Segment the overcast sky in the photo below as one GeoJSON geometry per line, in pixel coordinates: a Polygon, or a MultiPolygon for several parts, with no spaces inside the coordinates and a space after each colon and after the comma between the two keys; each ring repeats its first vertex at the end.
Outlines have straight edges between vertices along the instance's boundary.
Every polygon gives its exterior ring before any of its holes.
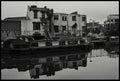
{"type": "Polygon", "coordinates": [[[117,1],[2,1],[1,8],[1,15],[2,19],[6,18],[7,17],[13,17],[26,16],[27,10],[27,6],[30,5],[37,5],[38,7],[42,7],[46,6],[51,9],[51,7],[54,11],[54,13],[66,13],[68,14],[75,11],[78,11],[79,14],[87,15],[87,22],[91,21],[90,20],[90,19],[94,20],[103,24],[103,22],[107,19],[107,15],[112,14],[119,14],[119,2],[117,1]]]}

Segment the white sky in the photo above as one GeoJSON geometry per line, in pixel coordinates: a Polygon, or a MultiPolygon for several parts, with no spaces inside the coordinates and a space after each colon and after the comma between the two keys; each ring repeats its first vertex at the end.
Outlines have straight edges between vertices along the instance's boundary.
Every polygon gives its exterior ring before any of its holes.
{"type": "Polygon", "coordinates": [[[51,7],[54,11],[54,13],[58,12],[59,13],[66,13],[68,14],[75,11],[78,11],[79,14],[87,15],[87,22],[91,21],[90,20],[90,19],[94,20],[103,24],[103,22],[107,19],[107,15],[112,14],[119,14],[119,2],[117,1],[2,1],[1,8],[1,15],[2,19],[6,18],[7,17],[13,17],[26,16],[27,11],[27,7],[28,5],[32,5],[36,4],[38,7],[42,7],[46,6],[51,9],[51,7]]]}

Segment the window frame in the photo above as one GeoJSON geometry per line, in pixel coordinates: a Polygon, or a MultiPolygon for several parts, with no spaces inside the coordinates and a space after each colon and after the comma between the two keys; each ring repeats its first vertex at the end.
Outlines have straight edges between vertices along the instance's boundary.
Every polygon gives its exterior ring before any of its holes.
{"type": "Polygon", "coordinates": [[[86,21],[86,17],[84,15],[82,18],[83,23],[84,22],[86,21]]]}
{"type": "Polygon", "coordinates": [[[54,29],[55,33],[59,33],[59,26],[58,25],[54,25],[54,29]],[[57,32],[56,30],[57,28],[57,32]]]}
{"type": "Polygon", "coordinates": [[[54,15],[54,20],[59,20],[59,15],[54,15]]]}
{"type": "Polygon", "coordinates": [[[62,21],[67,21],[67,16],[62,16],[62,21]]]}
{"type": "Polygon", "coordinates": [[[72,16],[72,21],[76,21],[76,16],[72,16]]]}
{"type": "Polygon", "coordinates": [[[38,17],[38,11],[36,10],[33,11],[34,17],[36,20],[38,17]]]}
{"type": "Polygon", "coordinates": [[[62,26],[62,31],[66,31],[66,26],[62,26]]]}
{"type": "Polygon", "coordinates": [[[40,22],[33,22],[33,30],[40,30],[40,22]]]}

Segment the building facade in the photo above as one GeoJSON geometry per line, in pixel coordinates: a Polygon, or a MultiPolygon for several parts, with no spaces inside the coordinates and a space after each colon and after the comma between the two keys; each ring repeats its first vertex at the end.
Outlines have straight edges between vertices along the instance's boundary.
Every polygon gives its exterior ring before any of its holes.
{"type": "Polygon", "coordinates": [[[36,32],[40,33],[42,35],[46,35],[45,31],[52,32],[52,22],[51,24],[52,21],[53,9],[50,9],[45,6],[44,8],[40,8],[34,5],[30,6],[32,7],[28,6],[27,15],[27,20],[23,21],[22,24],[21,28],[22,34],[23,35],[32,35],[36,32]]]}
{"type": "MultiPolygon", "coordinates": [[[[40,8],[35,5],[31,5],[33,6],[28,6],[27,11],[27,15],[24,17],[12,17],[6,18],[3,20],[2,21],[2,25],[1,30],[2,28],[1,34],[5,34],[2,32],[5,31],[3,32],[11,30],[9,31],[11,31],[13,24],[13,20],[14,22],[14,26],[15,26],[16,26],[15,21],[18,22],[19,22],[19,26],[18,25],[17,25],[18,26],[14,29],[18,28],[19,27],[20,27],[19,29],[20,33],[19,35],[26,35],[26,36],[35,34],[36,33],[40,33],[42,35],[47,36],[53,33],[52,25],[53,25],[52,23],[53,9],[50,9],[45,6],[44,8],[40,8]],[[5,29],[6,25],[7,23],[8,28],[7,26],[7,30],[5,29]],[[12,26],[9,26],[9,25],[11,21],[12,26]],[[6,24],[4,24],[5,22],[6,24]],[[48,32],[50,33],[47,33],[48,32]]],[[[5,35],[2,35],[2,39],[5,38],[5,35]]]]}
{"type": "Polygon", "coordinates": [[[74,12],[70,14],[62,13],[54,13],[54,17],[53,20],[54,28],[53,26],[54,30],[54,35],[58,35],[62,33],[68,33],[69,32],[73,35],[74,34],[78,36],[80,35],[81,37],[85,32],[86,34],[86,24],[87,20],[86,19],[86,15],[81,15],[76,12],[74,12]]]}
{"type": "Polygon", "coordinates": [[[62,13],[54,13],[53,22],[54,28],[53,26],[54,30],[54,36],[58,35],[68,30],[68,24],[67,17],[68,19],[68,14],[62,13]]]}
{"type": "Polygon", "coordinates": [[[92,22],[87,23],[87,33],[91,33],[89,32],[98,34],[102,32],[103,32],[103,28],[102,24],[99,24],[99,22],[92,21],[92,22]]]}
{"type": "Polygon", "coordinates": [[[33,34],[38,33],[44,36],[49,37],[58,35],[63,34],[68,34],[68,33],[72,35],[79,36],[83,36],[86,32],[86,21],[87,23],[86,15],[81,15],[76,12],[70,13],[72,14],[59,13],[55,13],[54,14],[53,9],[50,9],[45,6],[44,8],[38,7],[36,5],[32,5],[27,7],[27,12],[26,16],[22,17],[10,17],[6,18],[3,20],[2,21],[1,33],[2,35],[2,40],[6,40],[8,38],[10,38],[10,37],[6,37],[8,36],[8,31],[15,32],[15,31],[20,34],[13,33],[12,36],[11,34],[11,38],[14,38],[17,36],[22,35],[28,36],[31,35],[35,35],[33,34]],[[14,28],[15,28],[14,30],[10,30],[14,28]],[[19,25],[18,23],[19,21],[19,25]]]}
{"type": "Polygon", "coordinates": [[[116,35],[119,36],[119,15],[117,14],[112,14],[107,16],[107,20],[104,22],[105,32],[106,35],[109,36],[115,35],[116,37],[116,35]]]}

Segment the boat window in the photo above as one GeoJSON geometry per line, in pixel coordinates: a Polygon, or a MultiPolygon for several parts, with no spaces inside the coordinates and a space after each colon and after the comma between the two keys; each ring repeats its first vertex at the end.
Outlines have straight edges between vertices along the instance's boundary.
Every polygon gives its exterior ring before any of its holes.
{"type": "Polygon", "coordinates": [[[31,47],[38,47],[38,43],[33,43],[32,42],[31,47]]]}
{"type": "Polygon", "coordinates": [[[34,40],[34,38],[30,38],[33,40],[34,40]]]}
{"type": "Polygon", "coordinates": [[[118,39],[117,38],[113,38],[110,40],[114,41],[118,39]]]}
{"type": "Polygon", "coordinates": [[[23,40],[21,36],[19,39],[22,40],[23,40]]]}
{"type": "Polygon", "coordinates": [[[28,38],[25,38],[25,42],[29,42],[28,38]]]}
{"type": "Polygon", "coordinates": [[[33,41],[35,39],[33,38],[28,38],[29,41],[33,41]]]}
{"type": "Polygon", "coordinates": [[[65,56],[61,56],[60,59],[61,60],[65,60],[67,58],[65,56]]]}

